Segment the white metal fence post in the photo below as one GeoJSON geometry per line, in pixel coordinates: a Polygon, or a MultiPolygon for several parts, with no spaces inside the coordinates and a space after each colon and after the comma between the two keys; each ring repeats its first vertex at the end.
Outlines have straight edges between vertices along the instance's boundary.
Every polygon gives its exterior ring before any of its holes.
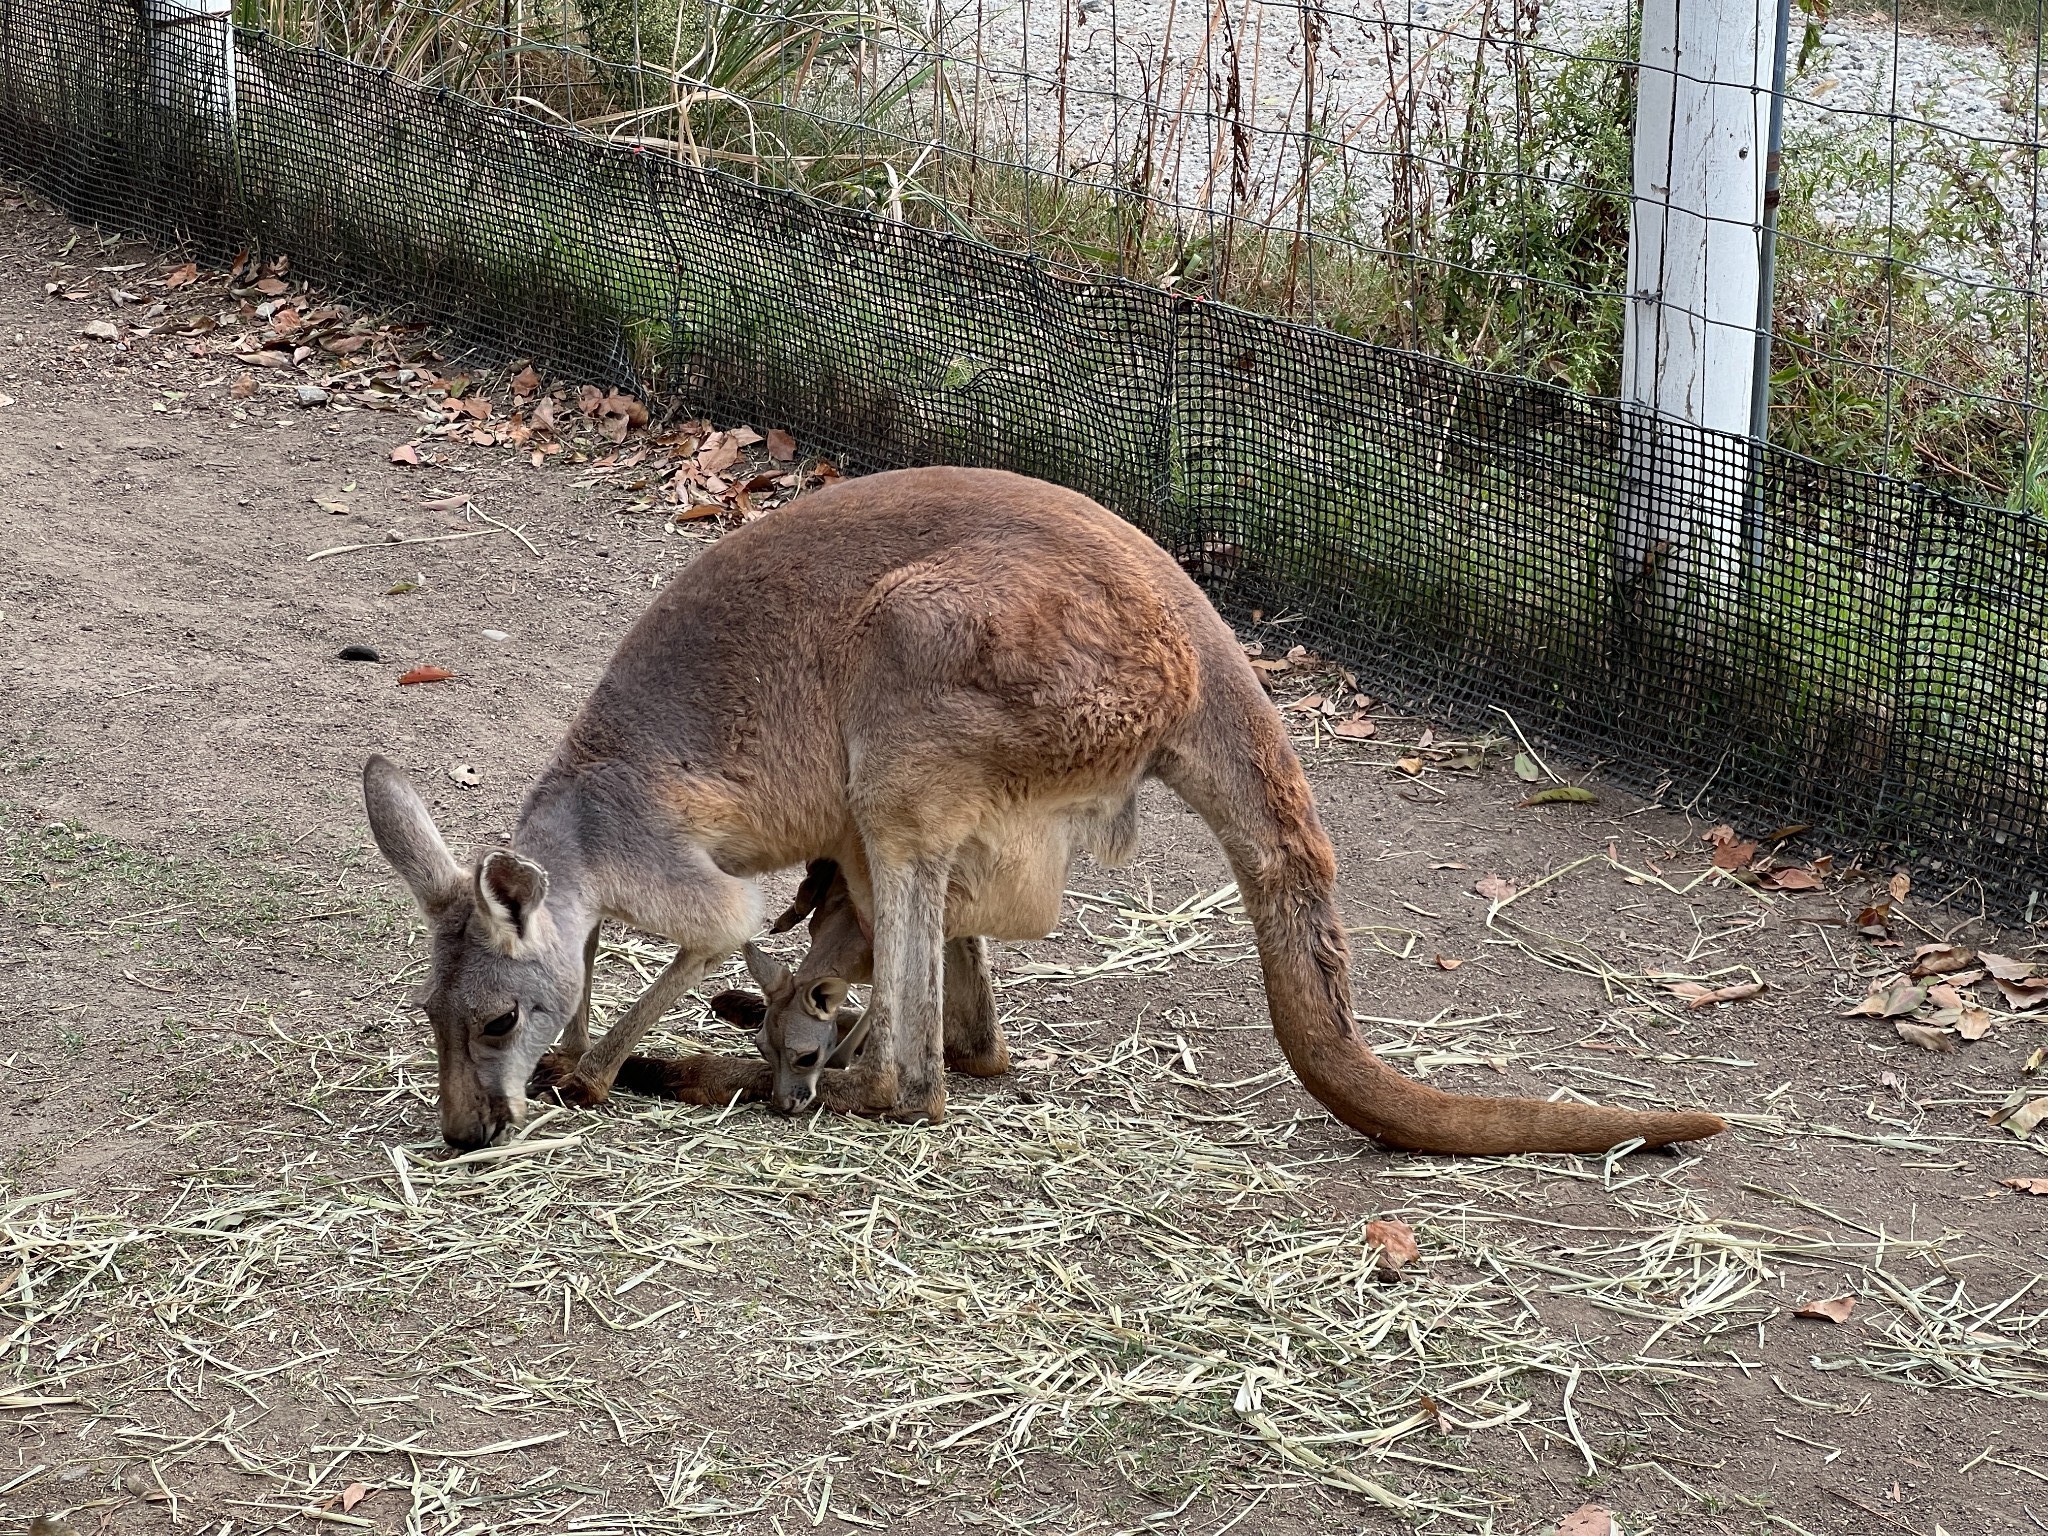
{"type": "Polygon", "coordinates": [[[232,147],[236,112],[236,62],[230,0],[143,0],[143,15],[150,31],[149,88],[151,108],[160,112],[191,113],[232,147]]]}
{"type": "Polygon", "coordinates": [[[1684,451],[1675,422],[1746,437],[1750,429],[1761,263],[1760,245],[1775,17],[1773,0],[1644,0],[1637,86],[1629,276],[1621,385],[1628,441],[1619,538],[1625,571],[1669,592],[1673,586],[1728,588],[1741,570],[1749,455],[1730,446],[1712,452],[1684,451]]]}

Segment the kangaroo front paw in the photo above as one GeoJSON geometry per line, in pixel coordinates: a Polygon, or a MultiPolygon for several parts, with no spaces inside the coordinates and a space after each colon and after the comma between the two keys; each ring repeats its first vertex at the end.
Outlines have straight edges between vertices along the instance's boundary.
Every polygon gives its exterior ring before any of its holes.
{"type": "Polygon", "coordinates": [[[593,1108],[603,1105],[610,1096],[609,1086],[595,1082],[577,1072],[577,1059],[552,1051],[538,1062],[528,1086],[529,1098],[550,1097],[571,1108],[593,1108]]]}

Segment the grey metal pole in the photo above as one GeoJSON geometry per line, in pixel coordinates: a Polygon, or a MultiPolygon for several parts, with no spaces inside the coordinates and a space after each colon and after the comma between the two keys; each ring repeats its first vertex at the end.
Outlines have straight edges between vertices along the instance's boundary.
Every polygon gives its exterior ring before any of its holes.
{"type": "Polygon", "coordinates": [[[1760,274],[1751,409],[1750,436],[1760,445],[1768,440],[1775,262],[1780,200],[1784,110],[1791,7],[1790,0],[1778,0],[1763,194],[1760,227],[1760,274]]]}

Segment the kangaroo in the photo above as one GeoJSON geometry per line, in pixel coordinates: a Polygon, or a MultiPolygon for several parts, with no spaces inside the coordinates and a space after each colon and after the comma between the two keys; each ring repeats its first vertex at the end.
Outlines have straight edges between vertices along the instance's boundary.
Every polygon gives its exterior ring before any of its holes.
{"type": "MultiPolygon", "coordinates": [[[[1403,1077],[1372,1055],[1356,1029],[1333,853],[1287,733],[1229,628],[1178,564],[1134,528],[1079,494],[1004,472],[929,467],[842,481],[729,534],[676,576],[628,633],[524,802],[510,846],[458,867],[415,788],[381,756],[365,765],[365,795],[372,834],[428,916],[433,956],[423,1004],[436,1034],[443,1135],[453,1146],[475,1147],[522,1120],[533,1083],[583,1107],[602,1103],[645,1030],[759,924],[758,876],[816,858],[834,859],[874,932],[866,1046],[852,1066],[820,1077],[816,1101],[834,1111],[927,1121],[944,1116],[946,1036],[957,1033],[985,1061],[1001,1049],[981,938],[1039,938],[1054,928],[1071,858],[1155,776],[1203,817],[1224,848],[1252,924],[1278,1045],[1308,1091],[1354,1129],[1395,1148],[1437,1153],[1586,1152],[1704,1138],[1726,1128],[1716,1115],[1451,1095],[1403,1077]],[[608,916],[673,939],[676,959],[599,1041],[589,1039],[589,979],[599,921],[608,916]]],[[[702,1055],[634,1065],[632,1082],[686,1101],[721,1104],[771,1093],[773,1070],[760,1060],[702,1055]]]]}

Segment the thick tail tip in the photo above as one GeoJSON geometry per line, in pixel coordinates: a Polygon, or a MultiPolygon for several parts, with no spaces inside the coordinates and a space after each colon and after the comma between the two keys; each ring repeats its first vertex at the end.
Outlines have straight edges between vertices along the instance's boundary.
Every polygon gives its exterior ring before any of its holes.
{"type": "Polygon", "coordinates": [[[1709,1139],[1728,1130],[1727,1122],[1720,1116],[1701,1111],[1647,1113],[1642,1117],[1643,1125],[1639,1133],[1646,1146],[1658,1146],[1709,1139]]]}

